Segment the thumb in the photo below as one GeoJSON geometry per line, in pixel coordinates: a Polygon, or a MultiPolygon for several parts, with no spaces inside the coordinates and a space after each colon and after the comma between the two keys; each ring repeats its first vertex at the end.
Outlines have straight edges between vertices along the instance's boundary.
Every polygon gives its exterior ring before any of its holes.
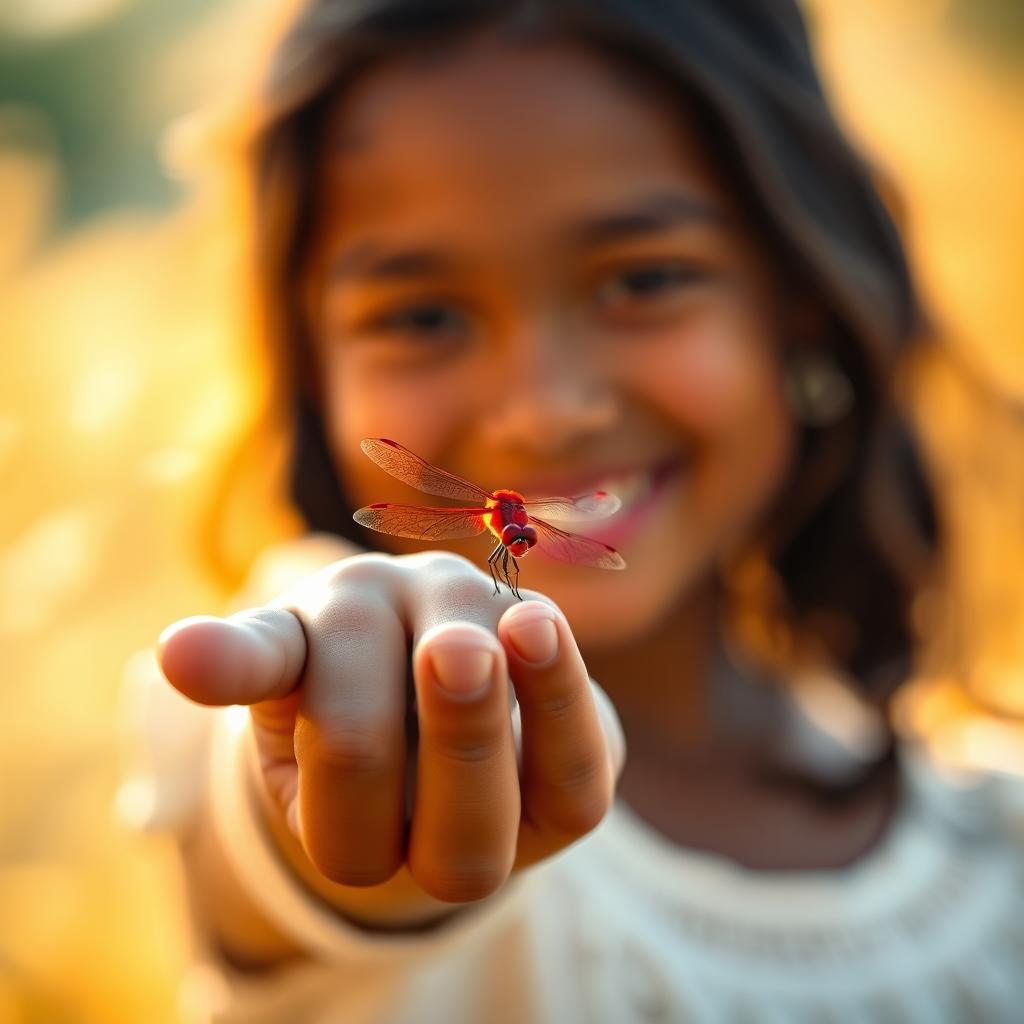
{"type": "Polygon", "coordinates": [[[219,706],[256,703],[286,697],[298,685],[306,659],[306,641],[301,625],[295,615],[282,607],[247,609],[225,618],[200,616],[183,619],[167,627],[160,635],[157,647],[157,658],[163,674],[174,687],[191,700],[204,705],[219,706]]]}

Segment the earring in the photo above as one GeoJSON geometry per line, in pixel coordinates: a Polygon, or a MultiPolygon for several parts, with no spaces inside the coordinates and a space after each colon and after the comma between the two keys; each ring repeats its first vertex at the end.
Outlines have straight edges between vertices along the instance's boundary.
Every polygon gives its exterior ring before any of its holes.
{"type": "Polygon", "coordinates": [[[823,350],[803,347],[790,351],[785,358],[782,373],[784,394],[795,419],[801,424],[816,428],[824,428],[836,424],[846,416],[854,404],[855,396],[851,381],[834,356],[823,350]]]}

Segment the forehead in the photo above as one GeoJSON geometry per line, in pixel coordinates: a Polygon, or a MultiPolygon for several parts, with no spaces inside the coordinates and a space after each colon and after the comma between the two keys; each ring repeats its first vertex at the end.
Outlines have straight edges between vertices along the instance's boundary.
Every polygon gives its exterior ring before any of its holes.
{"type": "Polygon", "coordinates": [[[363,219],[445,218],[501,215],[525,227],[538,219],[622,203],[634,195],[679,186],[724,208],[731,205],[711,164],[700,131],[680,95],[582,44],[569,42],[513,44],[485,36],[439,53],[389,61],[366,73],[337,104],[326,126],[321,167],[331,210],[342,214],[350,228],[363,219]]]}

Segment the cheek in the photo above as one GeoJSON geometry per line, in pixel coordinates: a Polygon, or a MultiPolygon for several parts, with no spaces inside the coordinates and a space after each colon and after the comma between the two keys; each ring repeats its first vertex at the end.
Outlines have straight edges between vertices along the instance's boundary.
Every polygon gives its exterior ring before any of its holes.
{"type": "Polygon", "coordinates": [[[771,396],[778,395],[781,403],[781,388],[769,340],[718,328],[713,323],[690,330],[682,340],[668,340],[646,358],[637,359],[633,364],[641,373],[640,385],[647,400],[653,402],[673,421],[700,437],[711,437],[728,430],[735,421],[761,406],[772,405],[771,396]]]}
{"type": "Polygon", "coordinates": [[[724,327],[711,322],[686,333],[685,339],[666,345],[650,359],[638,359],[633,365],[642,369],[642,376],[633,378],[638,391],[692,446],[695,454],[689,508],[698,532],[716,533],[727,544],[750,528],[774,498],[785,479],[796,445],[796,430],[783,394],[774,340],[748,321],[724,327]]]}
{"type": "Polygon", "coordinates": [[[468,397],[474,394],[472,382],[460,379],[465,375],[443,368],[413,372],[400,372],[380,366],[358,352],[329,353],[321,364],[325,379],[326,427],[334,459],[350,488],[353,498],[362,503],[381,500],[408,500],[409,491],[376,468],[360,451],[359,442],[366,437],[388,437],[400,442],[428,460],[451,444],[464,428],[473,407],[468,397]],[[401,490],[398,495],[389,494],[393,485],[401,490]]]}
{"type": "Polygon", "coordinates": [[[725,510],[723,521],[725,539],[730,545],[755,525],[778,495],[786,479],[796,448],[797,431],[776,382],[775,387],[750,396],[750,400],[737,409],[737,414],[731,421],[722,423],[710,449],[703,482],[707,490],[709,505],[717,504],[725,510]]]}

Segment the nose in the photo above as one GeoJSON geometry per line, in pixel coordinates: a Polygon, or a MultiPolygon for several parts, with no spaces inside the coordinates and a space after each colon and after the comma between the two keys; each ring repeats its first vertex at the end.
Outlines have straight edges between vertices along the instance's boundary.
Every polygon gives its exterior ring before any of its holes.
{"type": "Polygon", "coordinates": [[[482,435],[492,447],[549,456],[572,450],[596,439],[614,427],[619,419],[620,406],[613,379],[593,352],[574,342],[567,331],[549,327],[516,332],[503,347],[502,357],[496,360],[495,377],[486,406],[482,411],[482,435]]]}

